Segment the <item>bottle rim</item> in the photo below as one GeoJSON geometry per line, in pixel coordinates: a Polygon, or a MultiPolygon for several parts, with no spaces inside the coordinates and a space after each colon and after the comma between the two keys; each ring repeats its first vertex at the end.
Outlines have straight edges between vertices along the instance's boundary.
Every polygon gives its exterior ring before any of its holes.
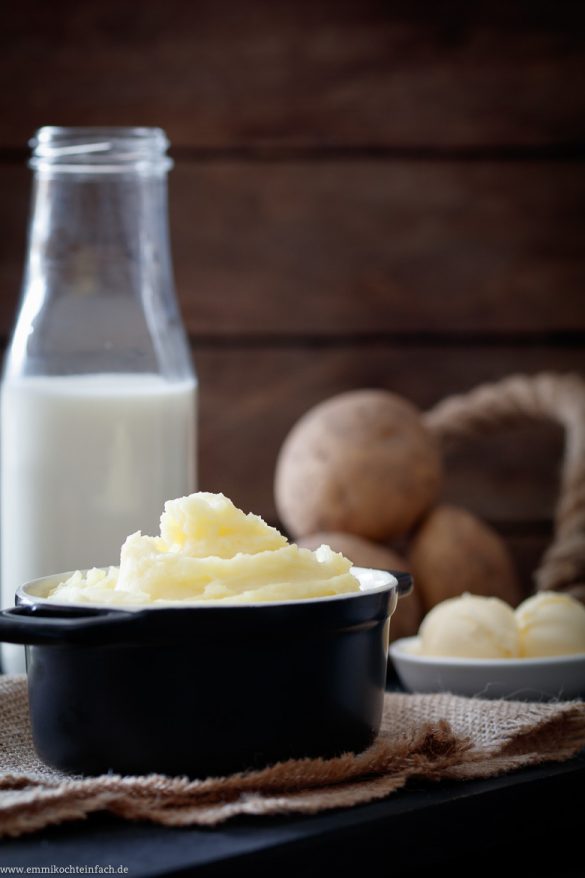
{"type": "Polygon", "coordinates": [[[28,143],[33,153],[28,165],[36,170],[81,173],[157,172],[168,171],[172,166],[172,161],[166,154],[170,142],[163,129],[155,127],[127,127],[93,126],[78,127],[44,126],[38,130],[28,143]]]}

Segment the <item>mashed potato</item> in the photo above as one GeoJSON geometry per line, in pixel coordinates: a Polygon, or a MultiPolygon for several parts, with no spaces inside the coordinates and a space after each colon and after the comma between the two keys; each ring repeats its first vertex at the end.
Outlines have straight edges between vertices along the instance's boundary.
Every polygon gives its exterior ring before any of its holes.
{"type": "Polygon", "coordinates": [[[269,526],[258,516],[241,512],[225,495],[200,492],[167,502],[161,518],[160,537],[143,536],[139,531],[129,536],[122,547],[119,568],[92,569],[85,573],[78,571],[50,592],[49,600],[59,603],[138,606],[155,604],[212,602],[241,603],[307,599],[359,591],[359,582],[350,572],[351,561],[324,545],[314,552],[289,543],[275,528],[269,526]]]}

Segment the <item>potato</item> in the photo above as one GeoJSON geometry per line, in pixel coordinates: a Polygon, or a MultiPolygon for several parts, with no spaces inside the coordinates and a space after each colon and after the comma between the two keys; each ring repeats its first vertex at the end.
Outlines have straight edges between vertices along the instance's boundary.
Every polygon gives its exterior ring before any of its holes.
{"type": "MultiPolygon", "coordinates": [[[[298,541],[299,545],[314,550],[322,544],[328,545],[335,551],[340,552],[357,566],[368,567],[385,570],[404,571],[408,570],[408,562],[393,550],[351,534],[327,532],[320,532],[303,538],[298,541]]],[[[422,609],[415,589],[411,594],[400,598],[396,609],[391,619],[390,636],[391,641],[416,634],[422,617],[422,609]]]]}
{"type": "Polygon", "coordinates": [[[466,510],[451,505],[441,505],[431,512],[422,524],[411,543],[408,555],[420,598],[425,612],[444,600],[467,592],[478,595],[499,597],[513,606],[517,605],[523,596],[511,557],[504,543],[497,533],[466,510]]]}
{"type": "Polygon", "coordinates": [[[277,463],[275,483],[275,497],[279,515],[291,534],[298,537],[317,531],[342,531],[372,539],[389,540],[407,533],[437,498],[441,482],[441,463],[435,440],[423,424],[416,408],[396,395],[385,391],[366,390],[345,393],[321,403],[305,414],[293,428],[284,443],[277,463]]]}

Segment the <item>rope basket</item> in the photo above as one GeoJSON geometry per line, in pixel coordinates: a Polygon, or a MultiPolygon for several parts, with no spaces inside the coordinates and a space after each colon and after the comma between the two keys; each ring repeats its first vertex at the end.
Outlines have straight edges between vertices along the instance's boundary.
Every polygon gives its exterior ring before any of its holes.
{"type": "Polygon", "coordinates": [[[529,420],[555,422],[561,425],[565,434],[564,458],[562,462],[559,497],[555,512],[553,540],[534,575],[536,590],[562,590],[585,602],[585,382],[577,375],[558,375],[550,373],[542,373],[534,376],[517,375],[492,384],[485,384],[465,394],[448,397],[424,414],[424,419],[428,427],[442,443],[463,438],[482,435],[529,420]]]}

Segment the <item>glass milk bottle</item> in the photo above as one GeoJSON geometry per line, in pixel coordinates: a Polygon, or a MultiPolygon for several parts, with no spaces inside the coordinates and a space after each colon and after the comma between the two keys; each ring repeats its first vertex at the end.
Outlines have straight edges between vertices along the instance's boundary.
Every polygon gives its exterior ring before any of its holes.
{"type": "MultiPolygon", "coordinates": [[[[13,605],[16,588],[30,579],[75,569],[117,564],[122,540],[135,530],[156,534],[164,501],[195,490],[196,384],[188,344],[175,299],[168,233],[166,176],[172,162],[166,155],[168,140],[162,130],[153,128],[46,128],[40,129],[33,141],[34,190],[22,300],[5,363],[1,399],[1,582],[3,607],[13,605]]],[[[3,671],[13,673],[25,670],[22,647],[2,645],[3,671]]]]}

